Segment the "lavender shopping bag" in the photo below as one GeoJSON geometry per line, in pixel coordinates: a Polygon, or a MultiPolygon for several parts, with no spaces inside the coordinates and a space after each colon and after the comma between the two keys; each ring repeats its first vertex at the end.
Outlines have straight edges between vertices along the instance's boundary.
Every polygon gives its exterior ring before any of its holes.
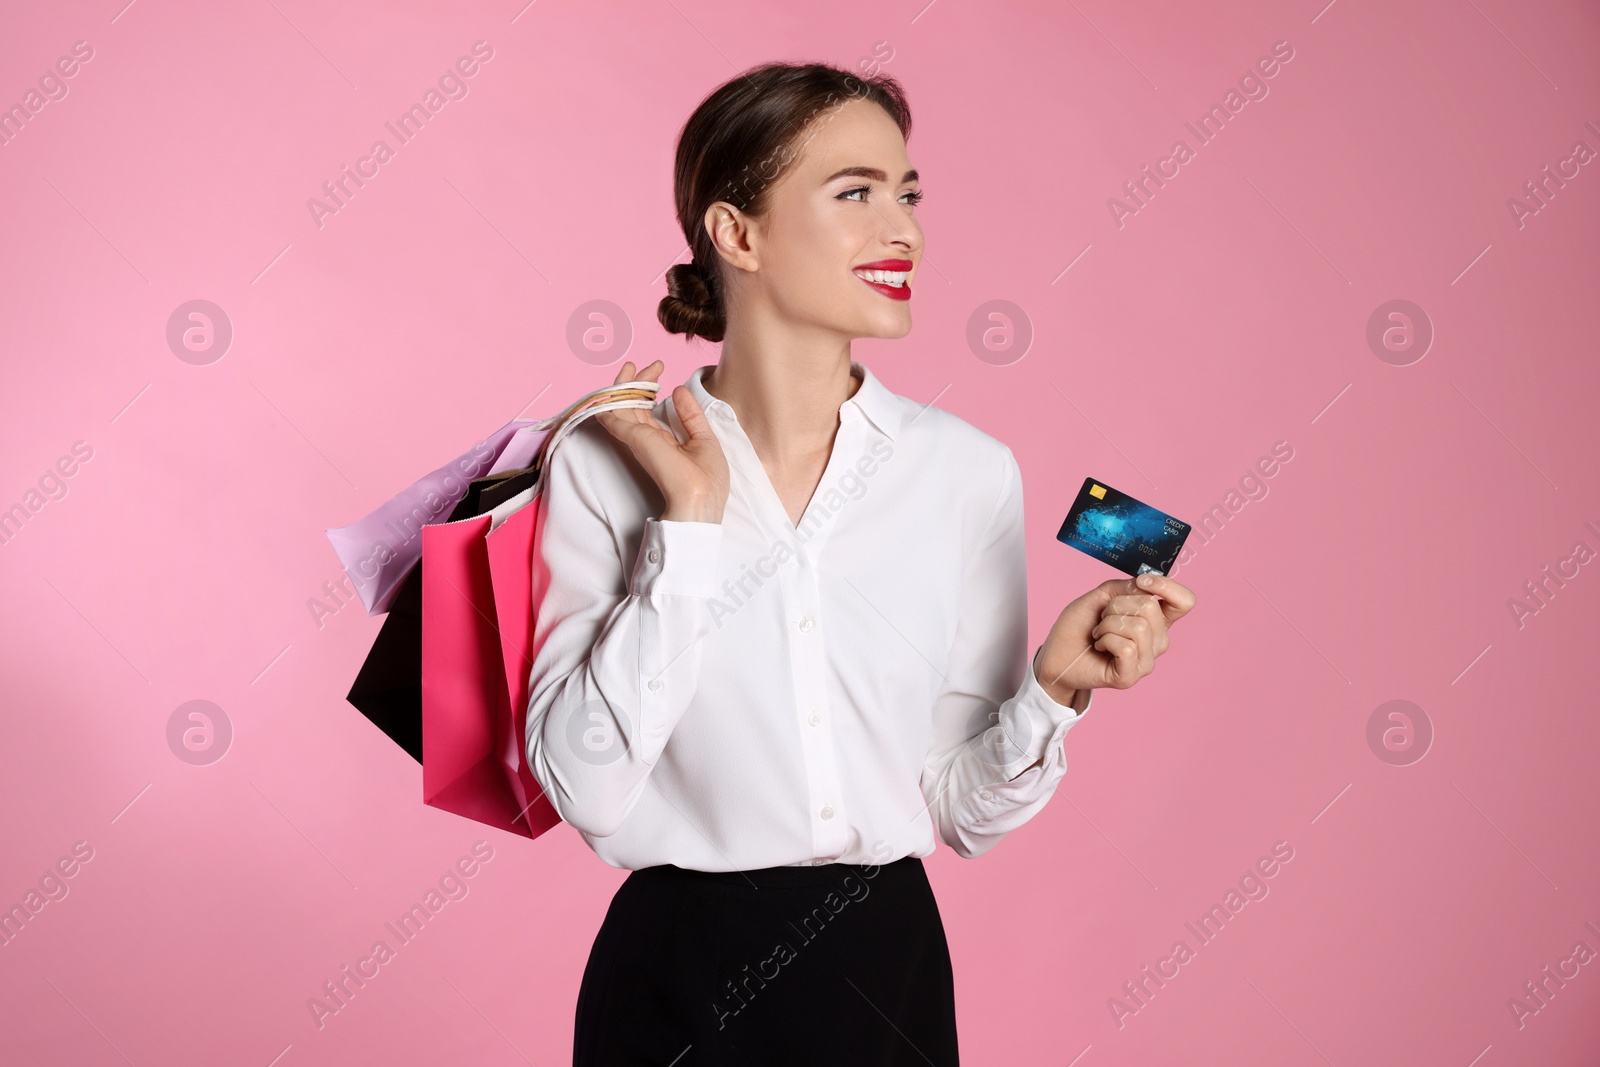
{"type": "Polygon", "coordinates": [[[524,466],[539,450],[553,420],[513,419],[460,456],[413,483],[365,517],[349,525],[327,529],[326,534],[370,616],[387,611],[402,581],[422,557],[421,527],[445,521],[465,495],[472,480],[485,474],[524,466]],[[517,448],[507,450],[514,441],[517,448]]]}

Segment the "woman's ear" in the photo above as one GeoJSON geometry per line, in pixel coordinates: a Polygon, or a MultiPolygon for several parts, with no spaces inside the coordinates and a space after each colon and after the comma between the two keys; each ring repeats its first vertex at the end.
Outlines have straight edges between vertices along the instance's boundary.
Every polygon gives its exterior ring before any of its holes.
{"type": "Polygon", "coordinates": [[[735,206],[726,201],[717,201],[707,208],[704,222],[707,233],[720,258],[739,269],[749,271],[756,269],[758,261],[753,243],[754,233],[751,219],[735,206]]]}

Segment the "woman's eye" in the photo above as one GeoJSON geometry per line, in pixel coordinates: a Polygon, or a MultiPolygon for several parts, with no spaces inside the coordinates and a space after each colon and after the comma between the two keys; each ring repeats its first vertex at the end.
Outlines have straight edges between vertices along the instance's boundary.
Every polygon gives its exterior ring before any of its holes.
{"type": "MultiPolygon", "coordinates": [[[[914,207],[921,202],[924,194],[922,190],[917,190],[902,194],[902,201],[914,207]]],[[[850,198],[859,193],[864,197],[869,193],[870,187],[860,186],[843,191],[836,199],[843,199],[850,198]]],[[[857,202],[866,202],[864,199],[857,202]]]]}

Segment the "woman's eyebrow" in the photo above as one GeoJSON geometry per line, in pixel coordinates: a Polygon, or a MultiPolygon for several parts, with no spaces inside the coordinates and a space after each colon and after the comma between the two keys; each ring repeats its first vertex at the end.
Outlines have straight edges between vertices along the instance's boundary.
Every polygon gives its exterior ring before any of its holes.
{"type": "MultiPolygon", "coordinates": [[[[887,180],[886,172],[877,168],[862,166],[854,166],[841,169],[825,179],[824,184],[842,177],[860,177],[882,182],[887,180]]],[[[918,172],[914,169],[907,171],[901,180],[900,185],[918,180],[918,172]]]]}

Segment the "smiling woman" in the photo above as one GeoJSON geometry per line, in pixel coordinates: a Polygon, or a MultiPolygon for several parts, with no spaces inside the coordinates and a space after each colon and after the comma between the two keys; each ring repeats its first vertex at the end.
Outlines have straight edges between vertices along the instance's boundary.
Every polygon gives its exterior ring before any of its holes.
{"type": "MultiPolygon", "coordinates": [[[[820,64],[765,64],[714,90],[686,122],[676,148],[676,211],[694,262],[671,267],[657,317],[668,331],[721,343],[720,355],[650,407],[606,412],[585,423],[549,462],[534,553],[538,598],[526,720],[528,765],[557,812],[604,862],[629,870],[594,941],[577,999],[574,1064],[953,1065],[958,1063],[952,964],[941,918],[922,860],[942,842],[967,859],[986,853],[1045,807],[1066,769],[1062,738],[1088,709],[1095,686],[1129,687],[1167,647],[1166,625],[1192,607],[1193,595],[1169,578],[1106,582],[1069,603],[1030,662],[1021,469],[1009,447],[949,412],[896,393],[850,353],[855,338],[901,338],[911,330],[911,281],[924,250],[918,175],[907,156],[908,106],[897,83],[820,64]],[[856,900],[834,891],[845,883],[872,888],[856,900]]],[[[660,360],[639,371],[624,361],[615,381],[659,381],[660,360]]]]}
{"type": "MultiPolygon", "coordinates": [[[[911,114],[899,84],[821,64],[769,64],[747,71],[712,92],[683,126],[675,155],[676,210],[694,261],[670,267],[657,318],[668,331],[723,344],[719,365],[702,368],[652,412],[637,411],[573,438],[549,474],[539,555],[551,578],[540,609],[528,718],[530,766],[561,814],[609,864],[632,869],[595,940],[578,995],[574,1064],[957,1064],[953,976],[943,925],[921,861],[941,834],[970,856],[1000,839],[978,823],[1004,810],[985,787],[1033,762],[1035,753],[979,752],[973,720],[1019,689],[1026,618],[1009,582],[987,583],[1005,617],[963,646],[981,654],[980,678],[949,662],[945,696],[912,644],[940,655],[960,625],[962,556],[997,502],[993,492],[907,496],[933,449],[956,446],[936,467],[954,481],[992,489],[1009,458],[994,442],[957,442],[962,432],[887,389],[849,354],[853,337],[903,337],[910,329],[911,280],[924,243],[913,211],[922,194],[904,148],[911,114]],[[928,587],[919,570],[892,564],[892,549],[923,531],[929,566],[954,579],[928,587]],[[908,444],[922,458],[914,471],[881,462],[908,444]],[[848,601],[850,588],[887,608],[896,620],[848,601]],[[644,495],[632,461],[645,468],[661,497],[644,495]],[[972,690],[995,695],[981,710],[969,702],[972,690]],[[840,896],[837,886],[857,884],[874,892],[840,896]],[[597,548],[626,539],[620,557],[597,548]],[[856,472],[874,472],[869,494],[856,472]],[[986,638],[1007,647],[982,655],[986,638]]],[[[1033,682],[1018,735],[1047,737],[1074,715],[1033,682]]],[[[1037,769],[1026,777],[1027,801],[1041,804],[1054,778],[1037,769]]],[[[1005,550],[992,559],[1010,575],[1013,511],[1004,508],[1005,550]]],[[[977,594],[966,599],[969,623],[986,609],[977,594]]],[[[617,380],[659,375],[624,364],[617,380]]]]}
{"type": "MultiPolygon", "coordinates": [[[[820,155],[812,150],[824,138],[835,151],[860,149],[856,159],[876,158],[887,136],[902,144],[911,131],[910,108],[900,84],[885,74],[868,80],[820,63],[795,66],[773,63],[745,72],[708,97],[685,125],[678,143],[675,177],[677,215],[693,254],[692,263],[673,265],[667,276],[669,295],[661,301],[657,317],[668,331],[715,342],[725,340],[728,298],[748,281],[749,263],[725,262],[710,229],[718,215],[724,223],[768,224],[769,253],[786,245],[794,261],[811,260],[813,243],[795,244],[790,238],[806,219],[798,213],[778,210],[776,189],[807,195],[809,218],[825,227],[817,235],[837,232],[828,222],[853,209],[866,226],[882,215],[875,199],[882,197],[913,207],[922,199],[916,170],[902,166],[897,183],[885,191],[891,175],[882,167],[858,162],[835,168],[800,191],[787,178],[804,159],[816,165],[820,155]]],[[[875,291],[896,300],[909,300],[912,259],[897,257],[848,264],[875,291]]],[[[824,301],[834,290],[809,290],[824,301]]],[[[903,328],[886,336],[901,336],[910,328],[907,314],[903,328]]]]}

